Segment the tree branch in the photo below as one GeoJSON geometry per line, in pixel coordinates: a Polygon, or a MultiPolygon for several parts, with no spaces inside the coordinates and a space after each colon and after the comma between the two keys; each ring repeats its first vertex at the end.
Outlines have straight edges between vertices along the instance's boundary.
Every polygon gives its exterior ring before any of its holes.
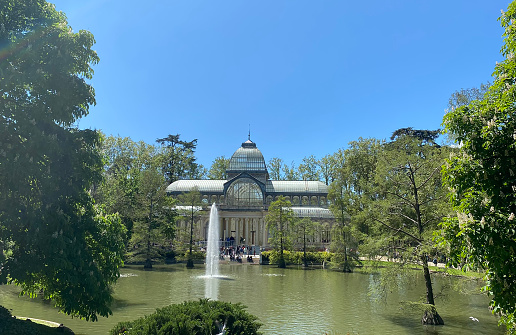
{"type": "Polygon", "coordinates": [[[385,226],[394,231],[400,232],[412,238],[420,243],[423,241],[412,234],[405,231],[401,229],[402,228],[397,229],[378,219],[376,218],[374,218],[374,220],[380,223],[385,226]]]}
{"type": "Polygon", "coordinates": [[[419,189],[423,187],[432,177],[435,173],[437,171],[441,168],[440,167],[436,167],[425,181],[423,181],[423,183],[417,188],[419,189]]]}

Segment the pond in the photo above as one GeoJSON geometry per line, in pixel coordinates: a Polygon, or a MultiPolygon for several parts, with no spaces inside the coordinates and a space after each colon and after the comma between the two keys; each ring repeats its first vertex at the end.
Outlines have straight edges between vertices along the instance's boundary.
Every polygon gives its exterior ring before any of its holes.
{"type": "Polygon", "coordinates": [[[39,299],[32,300],[25,297],[18,297],[19,290],[12,286],[0,286],[0,304],[12,310],[13,314],[63,323],[79,334],[106,334],[118,322],[132,320],[152,313],[159,307],[207,296],[218,300],[243,303],[249,312],[257,316],[263,324],[261,331],[265,334],[321,334],[334,332],[342,334],[504,334],[504,329],[497,326],[497,319],[487,308],[489,299],[485,296],[478,294],[479,282],[444,276],[433,276],[435,294],[445,292],[444,299],[439,295],[436,301],[438,311],[444,320],[445,326],[424,326],[420,324],[421,313],[401,306],[403,301],[418,301],[425,291],[422,275],[415,274],[388,294],[386,299],[376,299],[369,293],[375,282],[372,274],[354,273],[350,274],[326,270],[281,269],[271,266],[232,264],[220,266],[221,279],[203,279],[204,268],[201,264],[191,270],[179,265],[158,266],[152,271],[143,271],[142,267],[125,267],[116,285],[113,315],[93,323],[71,318],[56,311],[50,304],[39,299]],[[478,322],[470,320],[470,316],[477,318],[478,322]]]}

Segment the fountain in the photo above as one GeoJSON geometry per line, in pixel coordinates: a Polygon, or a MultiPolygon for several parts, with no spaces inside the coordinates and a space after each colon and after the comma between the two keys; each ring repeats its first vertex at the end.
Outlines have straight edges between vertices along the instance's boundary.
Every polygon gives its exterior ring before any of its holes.
{"type": "Polygon", "coordinates": [[[201,277],[205,278],[205,297],[214,300],[218,300],[219,286],[218,279],[220,278],[219,273],[219,256],[220,252],[219,247],[219,218],[217,208],[215,203],[213,203],[211,208],[209,221],[207,242],[206,251],[206,266],[205,275],[201,277]]]}
{"type": "Polygon", "coordinates": [[[205,275],[211,277],[219,277],[219,257],[220,253],[219,244],[220,235],[219,230],[219,220],[218,211],[215,203],[213,203],[211,209],[208,230],[208,235],[206,253],[206,271],[205,275]]]}

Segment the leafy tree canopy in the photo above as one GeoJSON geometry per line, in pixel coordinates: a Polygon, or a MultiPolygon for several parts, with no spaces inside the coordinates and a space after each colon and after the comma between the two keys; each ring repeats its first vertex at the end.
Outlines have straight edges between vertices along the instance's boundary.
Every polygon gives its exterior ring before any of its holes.
{"type": "Polygon", "coordinates": [[[226,180],[228,176],[227,175],[226,171],[228,168],[230,159],[227,158],[223,156],[218,156],[220,157],[216,157],[211,166],[208,172],[208,178],[214,180],[226,180]]]}
{"type": "Polygon", "coordinates": [[[516,178],[515,174],[516,150],[516,107],[515,103],[516,85],[516,41],[516,2],[512,2],[499,19],[504,29],[504,44],[501,51],[506,60],[497,64],[493,73],[494,82],[481,99],[472,101],[468,104],[452,110],[446,114],[443,121],[445,131],[452,134],[457,143],[461,144],[460,153],[450,158],[443,169],[444,182],[450,189],[449,197],[457,213],[457,217],[450,217],[443,225],[443,233],[450,246],[454,264],[473,264],[487,269],[486,290],[493,295],[492,305],[495,312],[502,312],[509,327],[514,327],[514,314],[516,310],[516,234],[516,178]]]}
{"type": "Polygon", "coordinates": [[[448,103],[448,107],[450,110],[456,108],[469,105],[472,101],[477,100],[481,100],[486,92],[487,92],[492,83],[488,82],[487,84],[480,83],[480,87],[477,87],[465,89],[461,89],[453,93],[449,99],[448,103]]]}
{"type": "Polygon", "coordinates": [[[293,226],[295,219],[291,204],[285,197],[279,196],[277,200],[273,201],[269,206],[265,221],[270,234],[269,243],[274,249],[280,251],[280,260],[279,267],[285,267],[285,262],[283,256],[283,251],[292,248],[292,241],[295,230],[293,226]]]}
{"type": "Polygon", "coordinates": [[[87,115],[89,106],[95,103],[93,88],[85,81],[93,75],[92,65],[100,60],[92,48],[94,41],[93,35],[86,31],[73,32],[68,25],[64,14],[56,11],[54,6],[42,0],[13,0],[0,2],[0,47],[2,51],[0,62],[0,245],[3,250],[0,269],[0,281],[18,284],[26,294],[33,296],[41,291],[45,298],[53,299],[56,305],[65,313],[93,320],[99,315],[106,316],[111,313],[109,306],[111,299],[110,286],[118,277],[122,259],[124,229],[117,215],[107,216],[95,208],[88,192],[92,185],[101,181],[102,159],[99,153],[100,136],[96,131],[78,129],[72,126],[81,117],[87,115]]]}
{"type": "Polygon", "coordinates": [[[165,158],[163,167],[163,171],[167,177],[169,184],[180,179],[199,179],[204,178],[206,174],[206,170],[203,166],[196,163],[195,151],[197,144],[197,139],[190,141],[185,141],[180,139],[180,134],[170,135],[164,138],[158,139],[155,141],[166,149],[165,154],[165,158]]]}
{"type": "Polygon", "coordinates": [[[441,129],[433,130],[416,130],[411,127],[406,128],[402,128],[395,130],[390,138],[392,142],[394,140],[403,136],[407,136],[415,138],[421,141],[426,144],[431,144],[437,146],[439,146],[435,141],[441,133],[441,129]]]}

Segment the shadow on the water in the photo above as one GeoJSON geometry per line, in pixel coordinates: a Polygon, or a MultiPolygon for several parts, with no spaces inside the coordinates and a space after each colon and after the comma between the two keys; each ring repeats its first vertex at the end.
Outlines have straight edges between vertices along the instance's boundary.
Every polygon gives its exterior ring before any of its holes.
{"type": "Polygon", "coordinates": [[[407,329],[408,333],[414,333],[412,334],[422,333],[430,335],[439,335],[440,333],[439,331],[441,326],[426,326],[421,324],[419,320],[422,318],[422,313],[419,317],[416,313],[410,312],[406,314],[384,315],[384,318],[390,322],[398,326],[401,326],[407,329]],[[420,331],[417,331],[417,328],[420,328],[420,331]]]}
{"type": "Polygon", "coordinates": [[[185,271],[186,269],[184,265],[183,266],[174,264],[175,265],[157,265],[152,267],[154,268],[148,270],[143,268],[143,265],[127,265],[122,269],[127,269],[132,271],[147,272],[176,272],[185,271]]]}
{"type": "Polygon", "coordinates": [[[394,324],[406,328],[409,333],[418,334],[438,335],[446,333],[447,334],[504,334],[503,327],[498,327],[498,329],[493,329],[491,324],[473,321],[467,317],[455,316],[445,314],[441,314],[445,324],[439,326],[427,325],[423,325],[419,322],[422,316],[415,312],[407,312],[407,314],[401,314],[401,311],[400,314],[392,315],[384,315],[385,319],[394,324]],[[419,327],[420,331],[417,330],[419,327]]]}
{"type": "Polygon", "coordinates": [[[235,279],[230,277],[224,276],[217,276],[213,277],[207,276],[200,276],[199,278],[205,279],[216,280],[233,281],[237,280],[235,279]]]}
{"type": "Polygon", "coordinates": [[[130,302],[130,300],[124,299],[114,298],[111,304],[111,308],[114,310],[127,307],[140,306],[144,306],[149,304],[146,303],[138,302],[130,302]]]}

